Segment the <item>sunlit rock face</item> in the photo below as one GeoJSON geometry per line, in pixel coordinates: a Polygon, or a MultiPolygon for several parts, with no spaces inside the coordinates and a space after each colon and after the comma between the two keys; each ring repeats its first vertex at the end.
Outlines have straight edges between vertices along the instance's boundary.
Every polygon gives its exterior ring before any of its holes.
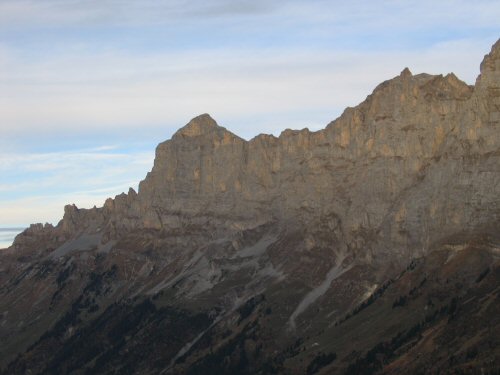
{"type": "Polygon", "coordinates": [[[0,351],[6,373],[114,373],[279,373],[404,373],[500,367],[498,348],[500,306],[494,292],[499,280],[500,210],[500,42],[496,43],[481,65],[481,73],[473,87],[450,75],[413,74],[407,69],[379,86],[362,102],[319,131],[285,129],[278,137],[263,134],[247,141],[218,125],[208,114],[197,116],[156,149],[155,164],[137,189],[108,199],[101,208],[81,209],[69,204],[59,225],[34,225],[16,238],[14,245],[1,254],[0,351]],[[102,341],[97,351],[85,343],[102,341]]]}
{"type": "Polygon", "coordinates": [[[499,168],[499,49],[498,42],[481,65],[481,73],[475,86],[469,86],[450,73],[445,76],[413,75],[407,68],[398,76],[379,85],[367,99],[355,108],[348,108],[340,117],[319,132],[285,130],[279,137],[260,135],[249,141],[240,138],[219,125],[207,114],[196,117],[167,141],[157,147],[154,166],[140,185],[138,195],[132,190],[106,202],[104,208],[89,211],[67,208],[62,225],[64,231],[74,233],[80,230],[102,228],[110,238],[134,228],[175,229],[189,224],[204,225],[209,222],[220,231],[237,231],[276,221],[303,225],[320,216],[334,215],[340,219],[346,245],[353,247],[363,238],[362,233],[370,233],[370,252],[383,253],[390,247],[391,256],[405,260],[426,252],[430,244],[457,231],[467,230],[491,221],[498,216],[499,168]]]}

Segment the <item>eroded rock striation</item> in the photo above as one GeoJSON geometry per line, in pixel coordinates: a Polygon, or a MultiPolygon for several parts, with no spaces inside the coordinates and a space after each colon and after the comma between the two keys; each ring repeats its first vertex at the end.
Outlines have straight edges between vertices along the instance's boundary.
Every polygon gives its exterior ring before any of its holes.
{"type": "Polygon", "coordinates": [[[498,370],[499,303],[495,295],[499,277],[500,222],[500,40],[481,63],[481,73],[472,87],[452,75],[413,74],[406,68],[398,76],[379,85],[365,100],[319,131],[286,129],[277,137],[261,134],[248,142],[220,126],[207,114],[198,116],[157,147],[154,165],[137,189],[107,200],[102,208],[80,209],[73,205],[66,206],[63,219],[56,227],[35,225],[17,237],[13,246],[1,255],[5,264],[0,297],[2,351],[7,373],[23,373],[27,368],[36,373],[85,373],[111,373],[118,370],[133,373],[352,373],[417,371],[424,363],[428,371],[476,369],[498,370]],[[70,347],[65,355],[46,353],[49,345],[70,347]],[[34,297],[28,285],[41,283],[31,310],[23,311],[34,297]],[[87,348],[80,340],[103,339],[98,349],[87,348]],[[157,325],[167,331],[155,340],[147,341],[157,325]],[[152,354],[141,357],[137,352],[140,345],[149,345],[152,354]],[[458,324],[469,324],[460,337],[453,331],[458,324]],[[124,361],[122,350],[133,353],[133,362],[124,361]],[[178,333],[171,320],[190,328],[178,333]],[[478,323],[472,315],[489,320],[478,323]],[[383,320],[387,315],[400,325],[383,320]],[[463,301],[476,300],[474,308],[463,301]]]}
{"type": "Polygon", "coordinates": [[[70,237],[82,232],[104,230],[110,238],[138,228],[169,230],[192,224],[203,225],[208,221],[223,232],[252,228],[273,221],[306,223],[313,218],[332,214],[340,218],[347,243],[352,246],[359,240],[360,233],[373,233],[371,240],[374,252],[388,248],[407,259],[419,253],[424,253],[430,244],[443,237],[489,223],[499,217],[499,144],[498,129],[500,118],[499,48],[497,43],[481,65],[481,73],[475,86],[468,86],[451,73],[445,76],[412,75],[407,68],[397,77],[379,85],[365,101],[355,108],[348,108],[341,117],[319,132],[285,130],[278,138],[270,135],[260,135],[247,142],[219,125],[207,114],[196,117],[167,141],[157,147],[153,169],[140,184],[138,194],[133,190],[106,201],[103,208],[87,210],[68,205],[60,228],[70,237]]]}

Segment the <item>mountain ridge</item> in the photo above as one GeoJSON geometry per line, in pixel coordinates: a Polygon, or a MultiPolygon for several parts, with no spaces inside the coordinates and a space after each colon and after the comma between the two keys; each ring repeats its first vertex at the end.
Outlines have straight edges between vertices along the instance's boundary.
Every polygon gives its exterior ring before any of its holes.
{"type": "Polygon", "coordinates": [[[493,371],[500,368],[498,287],[500,246],[500,39],[485,57],[475,86],[469,86],[454,75],[413,74],[406,68],[399,75],[378,85],[359,106],[349,108],[320,131],[285,129],[279,136],[259,135],[247,141],[218,125],[207,113],[196,117],[156,148],[155,162],[138,189],[107,199],[102,208],[84,209],[68,204],[58,226],[35,224],[18,236],[12,247],[1,253],[0,294],[0,352],[5,373],[53,373],[222,374],[402,373],[478,370],[493,371]]]}
{"type": "MultiPolygon", "coordinates": [[[[340,117],[327,125],[324,129],[312,132],[306,128],[301,130],[284,130],[279,137],[260,135],[246,141],[217,124],[207,113],[194,118],[185,126],[177,131],[171,139],[161,143],[157,148],[154,166],[139,186],[138,195],[131,189],[128,194],[119,194],[113,201],[107,200],[101,212],[96,215],[105,215],[116,209],[121,215],[137,217],[153,211],[144,202],[149,200],[150,206],[177,206],[171,210],[197,214],[197,210],[181,199],[184,195],[188,201],[203,194],[203,202],[212,200],[212,204],[225,204],[224,211],[236,205],[235,201],[249,199],[259,202],[260,206],[267,205],[266,199],[270,189],[280,188],[287,182],[273,177],[283,170],[284,158],[295,157],[302,163],[308,158],[328,169],[335,169],[333,160],[326,160],[321,153],[330,152],[330,158],[345,159],[347,164],[363,158],[372,159],[378,157],[411,159],[413,154],[417,154],[418,158],[413,157],[414,169],[426,168],[426,159],[442,157],[439,149],[450,135],[461,138],[470,143],[468,147],[477,147],[468,152],[482,154],[488,151],[489,141],[495,141],[477,121],[473,126],[466,120],[458,121],[452,116],[460,112],[460,103],[474,101],[474,95],[481,95],[483,81],[490,86],[490,76],[498,75],[497,71],[499,43],[497,42],[483,61],[481,73],[474,88],[457,79],[453,74],[433,76],[425,74],[413,75],[407,68],[398,76],[381,84],[357,107],[346,109],[340,117]],[[432,100],[437,100],[439,105],[430,106],[427,113],[420,114],[415,108],[432,100]],[[256,180],[260,180],[252,189],[257,191],[262,187],[261,194],[255,194],[244,188],[256,180]],[[420,137],[435,140],[430,144],[421,144],[413,134],[418,132],[420,137]],[[198,159],[198,165],[176,165],[190,159],[198,159]],[[426,122],[435,132],[421,134],[426,122]],[[447,130],[438,124],[449,116],[447,130]],[[318,155],[304,156],[316,148],[318,155]],[[221,202],[225,197],[230,193],[234,195],[226,202],[221,202]],[[225,167],[238,163],[229,173],[225,167]],[[229,154],[224,156],[220,149],[229,149],[229,154]],[[417,126],[420,117],[430,115],[417,126]],[[165,197],[167,189],[172,189],[170,197],[165,197]],[[179,149],[169,146],[179,142],[179,149]],[[387,142],[388,137],[396,138],[394,142],[387,142]],[[250,174],[249,181],[245,181],[245,174],[250,174]],[[253,160],[251,154],[261,154],[253,160]],[[210,154],[202,155],[201,148],[210,154]],[[156,178],[155,174],[161,174],[162,178],[156,178]],[[404,136],[394,133],[402,131],[404,136]],[[483,142],[479,147],[478,138],[483,142]],[[182,183],[175,183],[183,178],[182,183]],[[221,155],[222,161],[216,158],[221,155]],[[482,131],[484,135],[476,134],[482,131]]],[[[70,206],[65,209],[63,224],[66,232],[79,214],[85,222],[92,211],[82,211],[70,206]]],[[[167,225],[172,216],[163,220],[157,212],[155,216],[145,217],[142,222],[133,225],[157,228],[167,225]]],[[[246,212],[262,214],[265,209],[251,204],[232,212],[244,217],[246,212]]],[[[214,209],[205,203],[196,200],[195,205],[206,210],[214,209]]],[[[275,212],[265,212],[264,216],[271,217],[279,215],[275,212]]],[[[493,143],[491,153],[496,150],[497,145],[493,143]]]]}

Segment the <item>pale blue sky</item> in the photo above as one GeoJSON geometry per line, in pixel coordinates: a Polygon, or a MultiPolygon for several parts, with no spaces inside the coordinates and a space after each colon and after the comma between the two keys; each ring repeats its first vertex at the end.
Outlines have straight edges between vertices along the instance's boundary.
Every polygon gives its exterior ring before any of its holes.
{"type": "Polygon", "coordinates": [[[500,36],[500,2],[496,1],[281,1],[89,0],[0,0],[0,223],[0,227],[24,225],[34,222],[58,222],[65,203],[86,207],[103,204],[105,198],[133,188],[152,166],[154,147],[197,114],[208,112],[222,125],[248,139],[262,132],[278,134],[285,128],[321,128],[338,116],[345,107],[357,105],[382,81],[397,75],[407,65],[413,72],[444,73],[453,72],[470,84],[474,83],[483,56],[500,36]]]}

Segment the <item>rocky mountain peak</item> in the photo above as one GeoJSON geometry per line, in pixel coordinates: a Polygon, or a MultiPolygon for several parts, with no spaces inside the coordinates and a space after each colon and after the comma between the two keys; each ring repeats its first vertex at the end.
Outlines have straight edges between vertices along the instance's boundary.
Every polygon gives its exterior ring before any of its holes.
{"type": "Polygon", "coordinates": [[[403,78],[411,77],[412,75],[412,74],[408,67],[407,67],[400,73],[400,77],[403,78]]]}
{"type": "Polygon", "coordinates": [[[481,72],[488,71],[494,71],[498,70],[498,64],[500,64],[500,38],[492,47],[490,53],[486,55],[482,63],[481,64],[481,72]]]}
{"type": "Polygon", "coordinates": [[[190,120],[185,126],[180,129],[175,133],[174,137],[196,137],[213,133],[218,133],[226,131],[223,127],[219,126],[215,120],[208,114],[204,113],[190,120]]]}
{"type": "Polygon", "coordinates": [[[485,56],[480,66],[480,74],[478,77],[476,84],[478,86],[495,87],[499,87],[498,83],[500,80],[500,38],[492,47],[490,53],[485,56]]]}

